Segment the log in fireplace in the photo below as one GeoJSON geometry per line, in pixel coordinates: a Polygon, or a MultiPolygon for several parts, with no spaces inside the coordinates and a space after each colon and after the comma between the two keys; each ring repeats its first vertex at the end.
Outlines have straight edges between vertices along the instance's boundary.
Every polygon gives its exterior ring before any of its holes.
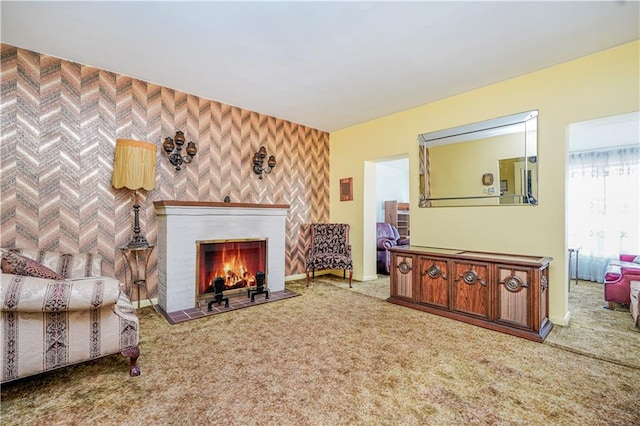
{"type": "Polygon", "coordinates": [[[212,240],[196,240],[197,265],[196,298],[196,304],[205,299],[210,299],[216,292],[215,283],[218,278],[218,288],[224,279],[224,288],[223,293],[226,297],[256,287],[256,276],[260,276],[262,282],[267,274],[267,238],[260,239],[212,240]]]}

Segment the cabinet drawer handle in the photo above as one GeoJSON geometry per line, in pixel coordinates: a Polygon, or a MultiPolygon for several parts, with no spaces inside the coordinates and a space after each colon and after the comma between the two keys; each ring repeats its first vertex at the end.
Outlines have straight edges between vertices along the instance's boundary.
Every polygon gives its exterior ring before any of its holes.
{"type": "Polygon", "coordinates": [[[406,274],[410,272],[411,271],[411,267],[406,261],[402,261],[398,266],[398,269],[401,273],[406,274]]]}
{"type": "Polygon", "coordinates": [[[528,288],[528,284],[524,282],[517,276],[513,275],[507,277],[503,280],[497,282],[504,285],[507,290],[511,292],[519,292],[523,288],[528,288]]]}
{"type": "Polygon", "coordinates": [[[457,282],[461,280],[470,285],[475,283],[478,282],[483,286],[487,286],[486,281],[484,280],[480,277],[479,276],[476,271],[472,270],[467,270],[457,277],[455,280],[457,282]]]}
{"type": "Polygon", "coordinates": [[[436,265],[432,264],[426,271],[422,273],[422,276],[427,275],[431,278],[434,279],[441,277],[444,279],[447,279],[447,275],[436,265]]]}

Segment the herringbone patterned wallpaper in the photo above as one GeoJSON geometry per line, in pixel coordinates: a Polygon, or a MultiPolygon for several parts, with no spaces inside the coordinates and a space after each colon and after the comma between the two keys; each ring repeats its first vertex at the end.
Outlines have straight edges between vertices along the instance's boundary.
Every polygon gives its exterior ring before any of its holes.
{"type": "MultiPolygon", "coordinates": [[[[328,133],[269,116],[216,102],[110,72],[1,44],[1,154],[0,177],[1,199],[1,246],[35,248],[57,251],[99,252],[104,257],[103,272],[123,280],[125,267],[119,248],[127,244],[133,232],[132,191],[112,189],[111,180],[116,138],[127,138],[148,141],[158,145],[156,188],[148,193],[141,191],[141,224],[143,232],[151,243],[156,243],[157,228],[153,200],[222,201],[227,194],[233,202],[290,204],[287,220],[286,275],[303,273],[308,223],[329,221],[329,137],[328,133]],[[194,161],[177,173],[164,156],[161,146],[164,137],[174,136],[176,130],[183,130],[188,140],[195,140],[199,151],[194,161]],[[252,156],[262,144],[277,157],[278,166],[261,181],[252,171],[252,156]]],[[[157,271],[154,251],[149,270],[150,295],[155,296],[157,271]]]]}

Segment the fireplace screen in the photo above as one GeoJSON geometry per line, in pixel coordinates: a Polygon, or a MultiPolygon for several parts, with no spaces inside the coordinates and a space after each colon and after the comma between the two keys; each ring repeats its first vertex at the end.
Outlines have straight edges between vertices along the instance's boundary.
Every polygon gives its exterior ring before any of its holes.
{"type": "Polygon", "coordinates": [[[243,289],[256,286],[256,274],[260,272],[267,273],[266,268],[267,262],[266,255],[267,239],[248,239],[242,240],[196,241],[197,247],[197,298],[202,299],[208,293],[214,293],[214,280],[219,277],[223,278],[225,283],[225,290],[243,289]]]}

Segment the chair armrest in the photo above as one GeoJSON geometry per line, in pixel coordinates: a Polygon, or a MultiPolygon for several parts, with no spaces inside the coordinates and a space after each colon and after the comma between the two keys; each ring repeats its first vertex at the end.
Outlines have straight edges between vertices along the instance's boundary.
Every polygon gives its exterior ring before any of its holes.
{"type": "Polygon", "coordinates": [[[378,238],[377,241],[377,246],[378,250],[384,250],[388,249],[397,245],[396,241],[390,238],[378,238]]]}
{"type": "Polygon", "coordinates": [[[402,237],[397,240],[397,245],[410,245],[410,238],[408,237],[402,237]]]}
{"type": "Polygon", "coordinates": [[[629,274],[640,274],[640,264],[637,264],[632,262],[628,262],[620,261],[619,265],[621,269],[621,273],[624,275],[629,274]]]}
{"type": "Polygon", "coordinates": [[[4,311],[39,312],[54,312],[92,310],[107,306],[115,305],[120,294],[120,282],[114,278],[104,277],[85,278],[76,280],[66,280],[58,281],[47,279],[9,274],[2,274],[0,285],[0,308],[4,311]]]}
{"type": "Polygon", "coordinates": [[[623,272],[622,276],[621,274],[621,279],[626,280],[624,281],[629,281],[633,280],[640,281],[640,271],[635,271],[633,272],[623,272]]]}

